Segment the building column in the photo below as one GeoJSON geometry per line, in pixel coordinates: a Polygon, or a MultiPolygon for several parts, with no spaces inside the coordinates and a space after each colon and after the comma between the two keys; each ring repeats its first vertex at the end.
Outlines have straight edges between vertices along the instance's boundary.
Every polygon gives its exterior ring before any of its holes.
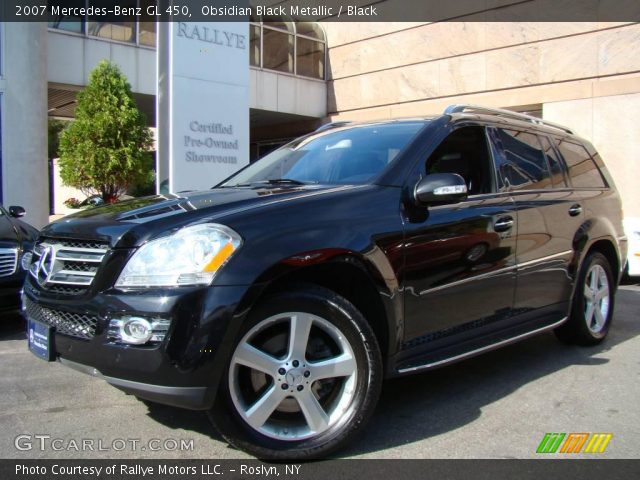
{"type": "Polygon", "coordinates": [[[27,210],[25,220],[39,229],[48,223],[49,207],[49,187],[47,153],[47,74],[46,51],[47,27],[45,22],[16,23],[8,22],[3,24],[3,49],[4,59],[3,66],[4,88],[2,95],[2,202],[5,207],[12,205],[21,205],[27,210]]]}

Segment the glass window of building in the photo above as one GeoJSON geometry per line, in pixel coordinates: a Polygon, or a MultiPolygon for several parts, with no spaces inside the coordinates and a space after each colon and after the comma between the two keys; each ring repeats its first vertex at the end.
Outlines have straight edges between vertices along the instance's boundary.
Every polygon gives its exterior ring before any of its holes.
{"type": "Polygon", "coordinates": [[[85,32],[85,20],[83,16],[63,15],[55,15],[49,14],[48,27],[69,32],[77,33],[82,34],[85,32]]]}
{"type": "Polygon", "coordinates": [[[261,39],[261,30],[260,25],[250,24],[250,50],[249,54],[250,58],[250,65],[253,66],[260,67],[260,61],[261,39]]]}
{"type": "Polygon", "coordinates": [[[274,70],[287,73],[294,73],[294,35],[280,29],[269,28],[264,24],[262,33],[263,37],[263,68],[274,70]]]}
{"type": "Polygon", "coordinates": [[[321,79],[325,79],[326,49],[326,38],[324,32],[318,23],[310,22],[301,22],[296,24],[297,32],[297,47],[296,51],[297,55],[297,73],[298,75],[321,79]]]}
{"type": "Polygon", "coordinates": [[[263,24],[266,28],[282,30],[292,34],[295,33],[295,26],[294,22],[290,21],[282,21],[275,17],[263,17],[264,22],[263,24]]]}
{"type": "Polygon", "coordinates": [[[138,40],[139,44],[152,47],[155,47],[157,43],[157,25],[155,17],[147,14],[147,8],[152,5],[156,5],[156,0],[140,0],[141,14],[141,19],[139,23],[138,40]]]}
{"type": "Polygon", "coordinates": [[[251,66],[283,72],[311,78],[325,79],[326,49],[326,40],[324,32],[318,23],[310,22],[300,22],[286,21],[278,17],[263,17],[261,22],[260,17],[251,17],[250,32],[250,62],[251,66]]]}
{"type": "Polygon", "coordinates": [[[89,24],[88,31],[89,35],[111,40],[123,42],[135,42],[135,21],[115,21],[113,22],[90,22],[89,24]]]}
{"type": "MultiPolygon", "coordinates": [[[[122,42],[136,42],[136,17],[122,17],[112,18],[106,17],[104,21],[91,21],[88,25],[88,34],[92,36],[122,42]]],[[[123,9],[131,9],[133,12],[138,5],[138,0],[119,0],[118,5],[123,9]]],[[[95,5],[99,7],[103,6],[102,3],[108,3],[112,7],[111,2],[95,2],[95,5]]]]}
{"type": "Polygon", "coordinates": [[[298,75],[320,79],[324,79],[324,60],[325,52],[324,43],[319,42],[298,36],[296,39],[297,44],[296,53],[296,72],[298,75]]]}
{"type": "Polygon", "coordinates": [[[313,22],[300,22],[296,24],[296,30],[298,35],[302,35],[306,37],[312,38],[324,42],[325,38],[324,32],[318,24],[313,22]]]}
{"type": "MultiPolygon", "coordinates": [[[[109,16],[101,18],[102,21],[88,21],[87,16],[55,16],[49,15],[48,22],[48,28],[81,34],[119,42],[134,43],[142,46],[153,47],[157,46],[157,24],[156,17],[147,13],[148,6],[157,5],[157,0],[123,0],[118,3],[121,8],[128,8],[132,13],[136,7],[140,13],[139,17],[133,16],[127,17],[109,18],[109,16]]],[[[91,5],[100,8],[113,8],[113,2],[105,0],[91,0],[91,5]]],[[[86,0],[67,0],[71,7],[84,7],[88,4],[86,0]]]]}

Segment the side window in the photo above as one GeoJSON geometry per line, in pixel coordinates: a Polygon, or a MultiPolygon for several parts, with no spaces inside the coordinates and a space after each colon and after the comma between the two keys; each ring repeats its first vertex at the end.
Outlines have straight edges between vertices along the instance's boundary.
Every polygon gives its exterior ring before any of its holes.
{"type": "Polygon", "coordinates": [[[549,140],[546,136],[540,136],[544,151],[550,167],[553,185],[560,188],[567,186],[567,183],[563,166],[556,151],[549,140]]]}
{"type": "Polygon", "coordinates": [[[593,159],[588,152],[583,146],[562,140],[557,140],[557,146],[568,167],[569,175],[573,187],[578,188],[602,188],[607,187],[593,159]]]}
{"type": "Polygon", "coordinates": [[[437,173],[455,173],[461,175],[465,180],[470,195],[489,193],[493,192],[493,173],[484,127],[476,126],[458,128],[446,138],[427,159],[425,167],[426,174],[437,173]]]}
{"type": "Polygon", "coordinates": [[[498,174],[499,188],[518,190],[523,189],[544,189],[552,187],[548,165],[539,140],[537,136],[526,132],[496,128],[490,128],[490,136],[494,149],[498,174]]]}

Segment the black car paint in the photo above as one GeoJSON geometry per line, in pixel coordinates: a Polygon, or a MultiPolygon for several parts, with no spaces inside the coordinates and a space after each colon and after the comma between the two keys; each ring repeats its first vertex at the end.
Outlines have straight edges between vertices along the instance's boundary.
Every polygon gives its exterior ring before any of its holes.
{"type": "Polygon", "coordinates": [[[31,250],[37,238],[38,232],[35,228],[20,219],[14,218],[0,205],[0,248],[18,248],[18,266],[15,273],[11,275],[0,277],[0,311],[5,311],[18,310],[20,305],[20,291],[24,282],[26,272],[21,268],[20,261],[23,252],[31,250]]]}
{"type": "MultiPolygon", "coordinates": [[[[537,296],[516,294],[546,282],[544,289],[573,289],[575,274],[582,259],[594,242],[607,241],[621,259],[625,248],[620,218],[608,218],[620,201],[614,189],[552,191],[553,195],[497,193],[472,197],[459,204],[430,207],[416,205],[413,190],[423,174],[421,164],[448,134],[464,125],[501,126],[503,121],[487,116],[444,116],[430,121],[390,167],[368,185],[276,185],[230,188],[138,199],[81,212],[44,227],[40,238],[96,239],[108,242],[112,247],[87,294],[73,299],[41,290],[29,276],[24,294],[42,305],[62,310],[89,312],[100,317],[99,330],[91,342],[56,335],[55,346],[61,358],[96,368],[106,379],[124,379],[134,383],[115,385],[149,399],[191,408],[210,408],[237,333],[251,308],[273,284],[319,264],[327,268],[361,272],[368,285],[361,286],[377,292],[376,307],[384,312],[385,323],[383,334],[387,376],[398,375],[403,367],[418,366],[437,351],[445,353],[481,336],[502,335],[521,326],[525,331],[552,324],[567,314],[568,301],[529,303],[537,296]],[[112,287],[124,265],[138,246],[191,224],[217,221],[237,231],[244,240],[241,249],[215,277],[211,287],[131,290],[123,291],[112,287]],[[556,261],[523,268],[516,248],[520,226],[505,235],[491,231],[490,224],[503,215],[525,218],[545,205],[562,210],[573,201],[579,196],[585,210],[572,238],[564,238],[572,252],[556,261]],[[107,344],[105,333],[109,318],[120,313],[157,314],[174,319],[171,333],[162,345],[153,348],[107,344]],[[486,241],[491,261],[480,269],[474,262],[465,261],[457,248],[471,246],[486,241]],[[454,316],[436,318],[421,313],[432,309],[456,311],[454,316]],[[461,221],[457,235],[450,235],[453,221],[461,221]],[[418,244],[422,250],[412,255],[410,244],[418,244]],[[164,391],[146,389],[145,385],[167,387],[164,391]],[[463,291],[448,288],[462,281],[463,291]],[[482,305],[464,298],[482,299],[482,305]]],[[[540,241],[536,255],[542,257],[557,254],[540,241]]],[[[539,126],[533,131],[558,134],[557,130],[539,126]]],[[[513,121],[522,129],[531,130],[531,124],[513,121]]]]}

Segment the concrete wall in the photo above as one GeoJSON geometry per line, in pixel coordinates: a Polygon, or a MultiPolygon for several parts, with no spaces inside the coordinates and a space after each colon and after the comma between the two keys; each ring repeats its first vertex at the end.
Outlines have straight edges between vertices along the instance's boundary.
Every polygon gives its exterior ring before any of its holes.
{"type": "Polygon", "coordinates": [[[330,57],[329,112],[342,117],[368,118],[406,112],[410,114],[438,111],[441,105],[480,98],[505,106],[529,103],[541,95],[567,99],[591,96],[589,80],[629,75],[637,82],[640,78],[640,55],[633,55],[640,47],[640,25],[617,23],[533,23],[445,22],[406,27],[404,23],[395,26],[400,30],[389,32],[389,24],[352,24],[347,28],[342,23],[326,23],[330,57]],[[381,30],[378,34],[374,30],[375,25],[381,30]]]}
{"type": "Polygon", "coordinates": [[[640,196],[638,187],[640,178],[640,93],[607,96],[578,100],[561,101],[544,104],[543,109],[544,117],[554,121],[561,121],[569,125],[581,136],[591,139],[606,163],[624,200],[625,217],[640,217],[640,196]]]}
{"type": "Polygon", "coordinates": [[[320,118],[327,115],[327,85],[324,81],[298,77],[252,68],[250,68],[250,108],[320,118]]]}
{"type": "Polygon", "coordinates": [[[47,54],[47,70],[46,77],[49,82],[70,85],[83,86],[87,84],[89,73],[103,59],[111,60],[119,66],[128,79],[134,92],[143,94],[156,95],[156,53],[155,49],[111,42],[78,35],[49,30],[47,34],[46,50],[47,54]]]}
{"type": "MultiPolygon", "coordinates": [[[[106,59],[116,62],[127,77],[135,93],[155,95],[157,87],[156,72],[156,50],[149,48],[111,42],[78,35],[48,30],[47,47],[48,56],[47,79],[51,83],[80,86],[86,85],[89,74],[99,61],[106,59]]],[[[325,82],[251,68],[250,73],[250,108],[315,117],[324,117],[327,112],[327,90],[325,82]]]]}
{"type": "Polygon", "coordinates": [[[3,36],[2,127],[2,178],[3,202],[4,206],[21,205],[27,210],[25,220],[38,228],[48,223],[49,204],[48,197],[47,136],[46,34],[46,24],[34,23],[2,23],[3,36]]]}

